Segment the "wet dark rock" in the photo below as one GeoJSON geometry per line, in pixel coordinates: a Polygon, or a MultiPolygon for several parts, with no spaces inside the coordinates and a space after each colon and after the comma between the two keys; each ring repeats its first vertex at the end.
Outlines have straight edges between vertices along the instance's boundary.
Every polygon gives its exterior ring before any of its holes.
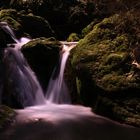
{"type": "Polygon", "coordinates": [[[32,38],[43,37],[55,37],[55,33],[54,32],[51,28],[51,27],[47,21],[43,18],[38,16],[32,15],[21,15],[20,20],[22,21],[20,22],[22,26],[24,32],[28,33],[32,38]]]}
{"type": "Polygon", "coordinates": [[[53,71],[56,65],[59,60],[59,54],[61,47],[59,46],[61,46],[60,42],[56,40],[53,38],[38,38],[31,41],[25,45],[23,46],[22,51],[29,64],[33,70],[36,74],[41,84],[44,89],[45,90],[48,84],[48,82],[53,71]]]}

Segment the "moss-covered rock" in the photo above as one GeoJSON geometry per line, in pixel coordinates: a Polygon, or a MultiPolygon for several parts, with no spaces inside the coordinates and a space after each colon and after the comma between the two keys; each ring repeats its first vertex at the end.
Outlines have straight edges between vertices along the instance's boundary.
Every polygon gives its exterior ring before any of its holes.
{"type": "MultiPolygon", "coordinates": [[[[30,0],[26,1],[22,0],[12,0],[11,3],[11,7],[12,7],[18,10],[18,11],[23,10],[28,11],[26,12],[31,11],[35,14],[43,17],[47,19],[55,31],[59,39],[63,40],[67,38],[70,33],[75,32],[79,33],[83,28],[93,20],[93,18],[99,18],[102,17],[98,15],[104,14],[101,16],[106,15],[106,14],[108,10],[104,10],[104,6],[102,3],[102,7],[99,8],[100,3],[95,1],[87,0],[89,1],[81,0],[68,0],[70,1],[62,0],[30,0]]],[[[108,9],[110,8],[105,8],[108,9]]]]}
{"type": "Polygon", "coordinates": [[[1,9],[6,8],[13,8],[18,10],[19,11],[24,10],[29,13],[30,12],[43,17],[47,19],[55,31],[60,40],[64,39],[63,40],[67,38],[70,33],[75,32],[80,33],[81,30],[94,19],[102,19],[111,15],[115,13],[117,13],[121,11],[126,11],[134,9],[138,9],[138,12],[140,7],[139,2],[139,0],[99,0],[101,1],[95,0],[67,0],[69,1],[63,0],[4,0],[6,1],[2,0],[0,2],[0,7],[1,9]]]}
{"type": "MultiPolygon", "coordinates": [[[[109,18],[106,18],[101,22],[95,25],[91,31],[86,35],[84,39],[80,40],[80,41],[76,48],[73,50],[71,62],[74,69],[77,74],[76,80],[77,78],[81,86],[78,85],[83,102],[87,105],[94,106],[98,101],[98,96],[110,98],[108,97],[114,97],[111,102],[115,102],[116,99],[118,99],[118,104],[122,104],[122,100],[125,101],[131,99],[140,97],[140,91],[139,64],[140,61],[139,56],[140,39],[139,28],[140,24],[139,17],[134,15],[134,14],[129,12],[121,15],[117,14],[109,18]]],[[[140,118],[140,110],[134,114],[137,114],[140,118]]],[[[116,115],[119,116],[119,112],[116,111],[116,115]]],[[[109,109],[107,111],[112,111],[112,115],[114,111],[109,109]]],[[[96,111],[98,110],[98,106],[96,106],[96,111]]],[[[131,111],[126,109],[129,113],[131,111]]],[[[121,108],[124,108],[123,104],[121,108]]],[[[103,104],[102,106],[106,107],[103,104]]]]}
{"type": "Polygon", "coordinates": [[[55,35],[54,31],[52,30],[50,25],[49,25],[48,21],[43,18],[39,16],[32,15],[28,14],[30,15],[21,15],[20,18],[21,22],[20,22],[23,28],[24,32],[28,33],[32,38],[41,37],[54,37],[55,35]]]}
{"type": "Polygon", "coordinates": [[[40,37],[51,37],[55,35],[54,32],[51,28],[49,24],[44,18],[37,16],[34,15],[30,13],[22,12],[17,12],[16,10],[12,9],[5,9],[0,11],[0,22],[7,22],[10,27],[11,27],[18,37],[24,36],[27,35],[33,38],[40,37]]]}
{"type": "Polygon", "coordinates": [[[71,33],[67,39],[68,43],[69,42],[79,41],[79,37],[77,33],[71,33]]]}
{"type": "Polygon", "coordinates": [[[93,30],[94,25],[95,25],[101,21],[96,19],[93,21],[87,26],[82,30],[81,34],[81,38],[84,38],[89,32],[93,30]]]}
{"type": "Polygon", "coordinates": [[[99,100],[94,108],[94,112],[95,111],[101,115],[104,115],[120,122],[123,123],[140,127],[140,98],[138,97],[129,97],[121,98],[123,97],[117,98],[110,98],[99,96],[97,100],[99,100]]]}
{"type": "Polygon", "coordinates": [[[44,89],[47,87],[49,79],[53,70],[57,63],[59,59],[59,52],[61,48],[60,46],[61,46],[60,42],[56,40],[53,38],[38,38],[31,41],[25,45],[23,46],[22,51],[29,64],[36,74],[38,78],[44,89]]]}
{"type": "Polygon", "coordinates": [[[1,131],[5,128],[9,126],[10,124],[14,122],[14,119],[16,115],[16,112],[12,109],[6,106],[2,105],[0,105],[0,129],[1,131]]]}

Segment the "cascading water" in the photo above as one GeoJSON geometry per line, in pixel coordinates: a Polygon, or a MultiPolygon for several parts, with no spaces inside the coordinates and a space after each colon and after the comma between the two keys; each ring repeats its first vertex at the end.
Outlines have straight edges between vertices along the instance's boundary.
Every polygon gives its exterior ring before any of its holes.
{"type": "Polygon", "coordinates": [[[14,48],[10,48],[10,47],[5,49],[4,60],[4,62],[6,70],[6,75],[8,75],[8,86],[9,84],[12,90],[13,90],[12,93],[17,93],[18,101],[24,107],[34,105],[41,104],[45,103],[45,101],[42,90],[34,74],[28,65],[21,52],[19,51],[21,50],[17,50],[14,48]]]}
{"type": "Polygon", "coordinates": [[[70,98],[67,87],[64,80],[64,72],[67,59],[69,55],[70,51],[75,45],[67,46],[64,44],[62,49],[60,58],[58,66],[56,67],[50,79],[50,80],[47,91],[46,96],[47,101],[53,103],[57,103],[62,104],[67,103],[68,105],[71,101],[70,100],[70,98]]]}
{"type": "Polygon", "coordinates": [[[14,33],[11,28],[10,28],[6,22],[0,22],[0,27],[8,34],[9,34],[16,43],[19,43],[19,41],[16,37],[14,33]]]}
{"type": "Polygon", "coordinates": [[[60,55],[60,59],[58,64],[53,73],[50,79],[47,92],[46,94],[46,98],[45,100],[44,95],[39,83],[36,78],[36,77],[30,68],[20,50],[22,46],[30,41],[30,39],[22,37],[20,40],[17,39],[14,33],[7,23],[1,21],[0,25],[4,31],[10,35],[16,43],[14,44],[8,44],[9,47],[5,49],[4,58],[4,63],[6,68],[6,72],[8,76],[8,84],[13,90],[12,92],[17,94],[18,92],[18,102],[20,102],[21,103],[23,107],[40,104],[51,103],[55,103],[59,104],[66,103],[70,103],[70,96],[69,96],[67,87],[64,80],[64,72],[67,59],[69,55],[70,51],[75,45],[77,43],[75,43],[70,46],[63,44],[63,47],[60,55]],[[13,49],[11,45],[15,47],[13,49]]]}
{"type": "Polygon", "coordinates": [[[20,50],[20,49],[22,46],[23,45],[30,41],[30,39],[26,38],[22,38],[19,40],[16,38],[13,32],[7,24],[5,23],[0,23],[0,25],[2,24],[2,28],[8,33],[10,34],[13,39],[16,43],[14,44],[10,44],[8,45],[9,47],[6,48],[4,52],[4,63],[6,71],[7,79],[6,77],[8,84],[6,84],[10,87],[9,91],[13,93],[11,94],[16,94],[18,102],[24,107],[34,105],[40,104],[44,104],[45,102],[44,94],[43,93],[40,85],[33,71],[31,70],[24,57],[20,50]],[[10,47],[11,46],[10,45],[14,46],[14,48],[10,47]]]}
{"type": "MultiPolygon", "coordinates": [[[[30,39],[28,38],[22,37],[22,38],[18,40],[15,35],[11,28],[9,26],[6,22],[0,22],[0,26],[6,33],[10,35],[12,39],[17,43],[13,44],[15,47],[15,49],[21,49],[22,46],[30,41],[30,39]]],[[[8,46],[11,45],[10,43],[8,46]]]]}

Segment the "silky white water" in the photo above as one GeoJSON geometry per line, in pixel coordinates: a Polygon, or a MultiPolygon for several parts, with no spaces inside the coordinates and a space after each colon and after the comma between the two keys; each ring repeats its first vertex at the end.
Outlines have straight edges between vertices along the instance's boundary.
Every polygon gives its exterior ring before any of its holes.
{"type": "Polygon", "coordinates": [[[90,108],[85,107],[81,106],[72,105],[60,104],[62,105],[54,104],[53,104],[49,103],[51,104],[40,106],[38,106],[28,107],[23,110],[16,110],[17,114],[15,122],[16,123],[6,131],[1,135],[0,134],[1,140],[139,140],[140,138],[140,129],[120,124],[103,117],[97,115],[93,113],[92,112],[90,108]]]}
{"type": "Polygon", "coordinates": [[[64,44],[60,55],[61,55],[60,58],[59,63],[56,67],[50,79],[50,80],[47,91],[46,96],[47,101],[53,103],[62,104],[67,103],[65,104],[70,104],[71,102],[67,86],[66,85],[64,78],[64,72],[67,60],[70,53],[70,50],[76,45],[73,45],[69,46],[64,44]]]}
{"type": "Polygon", "coordinates": [[[21,51],[14,48],[10,48],[10,47],[5,49],[4,60],[4,62],[6,70],[6,75],[8,75],[8,79],[7,81],[9,86],[10,83],[10,87],[12,87],[10,92],[12,92],[11,94],[17,93],[19,95],[15,95],[18,97],[18,102],[20,102],[21,103],[23,107],[34,105],[41,104],[45,103],[45,101],[43,93],[41,87],[38,82],[35,75],[34,74],[28,65],[21,52],[19,52],[21,51]]]}
{"type": "Polygon", "coordinates": [[[35,105],[42,104],[46,103],[43,92],[39,83],[34,73],[29,66],[23,55],[20,50],[22,46],[30,41],[30,39],[24,37],[19,40],[15,37],[15,35],[8,25],[7,24],[2,22],[0,25],[2,24],[2,28],[8,33],[10,34],[14,41],[16,41],[16,43],[14,44],[8,44],[9,48],[8,46],[4,51],[4,56],[3,60],[6,71],[7,80],[5,81],[7,82],[6,85],[10,85],[7,87],[12,87],[8,90],[10,90],[10,93],[14,95],[16,92],[16,95],[15,95],[19,103],[22,104],[23,107],[35,105]],[[13,47],[10,47],[11,46],[13,47]]]}

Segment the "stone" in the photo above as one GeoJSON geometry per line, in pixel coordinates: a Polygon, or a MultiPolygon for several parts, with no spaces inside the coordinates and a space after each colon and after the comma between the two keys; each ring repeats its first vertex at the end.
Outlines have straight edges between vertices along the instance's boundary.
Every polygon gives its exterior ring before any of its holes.
{"type": "Polygon", "coordinates": [[[138,64],[140,61],[135,60],[136,56],[136,48],[140,48],[139,43],[140,37],[138,32],[139,30],[139,18],[132,13],[127,12],[121,15],[116,14],[110,17],[105,19],[99,23],[93,26],[89,32],[84,38],[80,40],[78,45],[74,49],[71,55],[71,63],[73,68],[76,73],[75,81],[79,81],[76,84],[83,103],[86,105],[93,107],[93,110],[100,114],[105,115],[111,118],[123,121],[124,123],[128,123],[133,125],[139,125],[139,123],[137,124],[137,120],[140,119],[140,110],[135,110],[139,104],[140,80],[139,76],[140,72],[136,65],[132,62],[137,61],[138,64]],[[133,103],[134,98],[138,104],[133,104],[133,103]],[[111,102],[108,108],[108,102],[111,102]],[[107,113],[107,112],[110,112],[108,116],[107,113]],[[121,110],[117,109],[121,107],[121,110]],[[107,99],[105,102],[104,98],[107,99]],[[133,105],[131,106],[131,102],[133,105]]]}

